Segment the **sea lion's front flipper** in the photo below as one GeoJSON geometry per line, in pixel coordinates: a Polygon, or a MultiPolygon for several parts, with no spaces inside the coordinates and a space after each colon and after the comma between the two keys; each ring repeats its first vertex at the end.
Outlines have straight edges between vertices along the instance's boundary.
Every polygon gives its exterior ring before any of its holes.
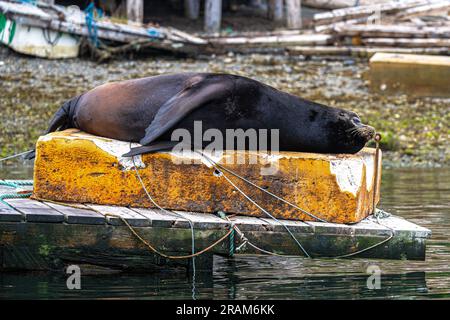
{"type": "Polygon", "coordinates": [[[139,141],[143,145],[147,145],[152,142],[165,133],[177,123],[194,110],[209,102],[220,99],[232,94],[234,85],[234,81],[230,76],[223,76],[205,77],[201,78],[198,76],[192,78],[183,90],[171,98],[161,106],[151,124],[147,127],[145,136],[139,141]]]}
{"type": "Polygon", "coordinates": [[[153,144],[132,148],[131,149],[128,153],[121,155],[124,157],[129,157],[142,154],[155,152],[171,150],[178,142],[168,141],[161,141],[163,142],[158,142],[153,144]]]}

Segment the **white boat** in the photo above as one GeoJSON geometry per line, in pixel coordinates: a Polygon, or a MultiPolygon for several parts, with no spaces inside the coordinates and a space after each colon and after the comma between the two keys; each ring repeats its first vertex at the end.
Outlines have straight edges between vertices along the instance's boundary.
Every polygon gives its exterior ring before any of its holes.
{"type": "Polygon", "coordinates": [[[25,13],[34,12],[40,14],[44,12],[31,4],[22,4],[1,2],[0,5],[0,42],[17,52],[24,54],[51,59],[66,58],[73,58],[78,56],[80,42],[79,37],[60,31],[54,31],[44,27],[32,26],[22,23],[20,18],[14,20],[7,17],[7,13],[12,10],[25,13]]]}
{"type": "Polygon", "coordinates": [[[46,58],[69,58],[78,56],[81,37],[94,38],[95,42],[102,40],[119,45],[128,44],[145,45],[156,49],[188,53],[195,52],[206,45],[208,41],[173,28],[147,26],[133,23],[128,24],[112,22],[108,17],[92,17],[88,22],[85,13],[76,6],[67,7],[42,3],[38,2],[36,5],[14,1],[0,1],[0,41],[14,50],[23,53],[46,58]]]}

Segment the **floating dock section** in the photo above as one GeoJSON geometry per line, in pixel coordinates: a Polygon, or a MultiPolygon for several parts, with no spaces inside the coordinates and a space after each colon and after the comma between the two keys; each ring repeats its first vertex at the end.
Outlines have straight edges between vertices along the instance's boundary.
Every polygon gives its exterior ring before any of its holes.
{"type": "Polygon", "coordinates": [[[206,162],[204,157],[171,152],[148,154],[131,159],[121,156],[136,144],[93,136],[73,129],[42,136],[37,143],[34,186],[25,187],[23,182],[0,181],[0,270],[60,270],[71,264],[89,265],[119,270],[138,270],[150,272],[172,268],[191,268],[192,232],[195,240],[194,251],[202,253],[195,258],[197,270],[212,270],[213,255],[233,256],[237,254],[266,254],[321,258],[425,259],[426,239],[430,237],[431,231],[393,215],[370,215],[373,210],[373,193],[377,202],[379,198],[379,176],[375,172],[376,158],[372,149],[366,149],[355,155],[325,155],[298,153],[271,154],[242,152],[225,153],[211,162],[206,162]],[[265,191],[269,191],[321,217],[325,222],[315,220],[304,212],[271,197],[265,191]],[[217,164],[225,175],[267,212],[260,210],[218,174],[217,164]],[[261,189],[247,185],[232,172],[255,182],[261,189]],[[150,201],[138,178],[138,173],[155,203],[150,201]],[[244,163],[225,161],[243,154],[244,163]],[[258,162],[248,162],[252,154],[258,162]]]}
{"type": "MultiPolygon", "coordinates": [[[[6,203],[0,203],[0,270],[61,270],[71,264],[89,265],[129,271],[136,270],[150,272],[172,268],[189,268],[192,259],[167,259],[151,251],[131,230],[135,232],[143,239],[165,254],[186,255],[191,253],[191,232],[189,220],[193,223],[196,252],[206,248],[229,233],[230,228],[237,227],[244,236],[236,233],[233,238],[228,237],[195,259],[197,270],[212,270],[213,255],[248,254],[267,254],[253,248],[250,243],[268,252],[282,255],[305,256],[283,226],[288,227],[312,258],[326,257],[331,258],[350,256],[357,258],[402,259],[425,260],[426,239],[430,236],[430,231],[393,215],[380,219],[381,225],[372,216],[352,225],[284,220],[279,223],[271,219],[245,216],[231,216],[226,220],[210,214],[177,211],[176,215],[156,209],[131,208],[88,204],[79,204],[75,207],[50,202],[27,199],[5,199],[6,203]],[[128,227],[122,219],[127,220],[128,227]]],[[[2,187],[0,192],[10,192],[10,188],[2,187]]]]}

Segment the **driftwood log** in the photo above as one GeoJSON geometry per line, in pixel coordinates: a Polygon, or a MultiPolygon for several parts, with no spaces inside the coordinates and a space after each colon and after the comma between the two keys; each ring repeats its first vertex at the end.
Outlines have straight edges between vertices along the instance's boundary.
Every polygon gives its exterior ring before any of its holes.
{"type": "Polygon", "coordinates": [[[442,27],[438,28],[432,27],[404,26],[406,25],[384,25],[380,24],[366,25],[357,25],[345,24],[334,27],[333,32],[343,36],[377,37],[392,38],[450,38],[450,27],[442,27]]]}
{"type": "Polygon", "coordinates": [[[362,38],[362,43],[369,46],[381,46],[396,47],[417,48],[446,47],[450,48],[450,39],[428,38],[415,39],[405,38],[362,38]]]}
{"type": "Polygon", "coordinates": [[[291,55],[299,55],[312,56],[319,55],[332,56],[337,55],[346,56],[369,57],[378,52],[394,53],[413,54],[443,55],[449,55],[449,47],[431,48],[400,48],[396,47],[352,46],[294,46],[286,48],[286,51],[291,55]]]}
{"type": "Polygon", "coordinates": [[[319,13],[314,15],[314,24],[317,25],[327,24],[349,20],[355,19],[356,18],[367,17],[376,13],[389,13],[391,14],[401,12],[402,10],[422,5],[432,4],[438,2],[437,0],[406,0],[401,2],[395,1],[390,2],[381,4],[362,6],[334,10],[329,12],[319,13]]]}

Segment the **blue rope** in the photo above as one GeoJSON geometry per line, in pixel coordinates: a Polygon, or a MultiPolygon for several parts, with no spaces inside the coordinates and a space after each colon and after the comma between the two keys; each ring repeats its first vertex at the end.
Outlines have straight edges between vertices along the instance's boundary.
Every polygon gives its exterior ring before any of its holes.
{"type": "Polygon", "coordinates": [[[0,185],[9,187],[16,188],[22,186],[28,186],[33,185],[33,182],[31,181],[12,180],[11,180],[9,181],[0,181],[0,185]]]}
{"type": "MultiPolygon", "coordinates": [[[[233,257],[235,252],[235,232],[234,223],[231,222],[230,226],[231,230],[229,237],[229,257],[233,257]]],[[[218,211],[217,214],[220,218],[224,219],[228,219],[226,217],[226,214],[222,211],[218,211]]]]}
{"type": "Polygon", "coordinates": [[[31,4],[32,5],[36,5],[36,0],[20,0],[21,3],[31,4]]]}
{"type": "MultiPolygon", "coordinates": [[[[0,202],[4,204],[13,209],[15,208],[10,205],[10,204],[3,200],[5,200],[5,199],[26,198],[30,197],[33,193],[19,193],[15,192],[17,193],[11,193],[1,194],[0,197],[0,202]]],[[[21,186],[33,185],[33,181],[31,181],[10,180],[12,181],[0,181],[0,185],[13,188],[17,188],[21,186]]]]}
{"type": "Polygon", "coordinates": [[[161,38],[162,36],[159,30],[152,27],[153,28],[148,28],[147,31],[148,35],[152,38],[161,38]]]}
{"type": "Polygon", "coordinates": [[[33,194],[31,193],[26,193],[22,194],[16,193],[12,193],[8,194],[4,194],[0,195],[0,202],[4,204],[13,209],[15,209],[15,208],[5,201],[3,200],[8,199],[24,198],[28,198],[33,194]]]}
{"type": "Polygon", "coordinates": [[[229,227],[232,228],[231,232],[229,236],[229,256],[232,257],[234,256],[235,251],[235,247],[234,243],[235,233],[234,224],[233,224],[229,227]]]}
{"type": "Polygon", "coordinates": [[[103,11],[100,9],[95,7],[94,1],[93,3],[92,1],[84,11],[85,13],[85,19],[89,35],[89,40],[93,43],[95,47],[99,47],[99,41],[97,33],[98,29],[95,18],[95,14],[100,19],[103,15],[103,11]]]}

